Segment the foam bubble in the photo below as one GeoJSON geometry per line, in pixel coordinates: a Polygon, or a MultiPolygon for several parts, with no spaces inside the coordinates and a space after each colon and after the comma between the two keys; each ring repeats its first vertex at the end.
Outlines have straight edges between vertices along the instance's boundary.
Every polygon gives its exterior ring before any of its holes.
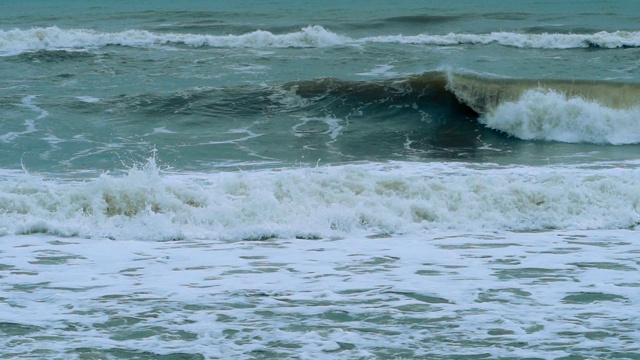
{"type": "Polygon", "coordinates": [[[550,90],[538,90],[534,89],[525,92],[519,100],[501,104],[492,112],[482,117],[480,121],[484,123],[490,128],[502,131],[510,135],[526,140],[549,140],[574,143],[586,142],[591,143],[624,144],[640,143],[640,107],[635,107],[623,109],[614,109],[605,106],[596,101],[590,101],[580,97],[570,97],[565,94],[550,90]]]}

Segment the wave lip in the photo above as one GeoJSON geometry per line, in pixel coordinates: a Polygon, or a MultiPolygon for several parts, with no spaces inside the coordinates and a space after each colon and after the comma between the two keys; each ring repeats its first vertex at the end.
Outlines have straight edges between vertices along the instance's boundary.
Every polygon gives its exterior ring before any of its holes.
{"type": "Polygon", "coordinates": [[[447,88],[463,103],[469,106],[480,115],[479,121],[490,128],[497,130],[524,140],[545,140],[578,143],[612,144],[616,145],[640,143],[640,85],[631,83],[549,80],[492,79],[469,75],[448,74],[447,88]]]}

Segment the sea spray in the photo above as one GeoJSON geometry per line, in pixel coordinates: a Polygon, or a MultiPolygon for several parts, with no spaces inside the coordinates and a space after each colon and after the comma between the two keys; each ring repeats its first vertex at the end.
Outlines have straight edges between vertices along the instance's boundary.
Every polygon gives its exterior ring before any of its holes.
{"type": "Polygon", "coordinates": [[[570,97],[565,94],[550,90],[528,90],[518,101],[501,103],[494,111],[480,118],[480,121],[489,127],[524,140],[542,140],[578,143],[582,142],[602,144],[633,144],[640,143],[640,106],[624,109],[616,109],[607,107],[596,101],[590,101],[580,97],[570,97]]]}
{"type": "Polygon", "coordinates": [[[418,234],[429,229],[453,229],[464,231],[475,229],[496,229],[520,231],[535,231],[560,228],[581,229],[622,229],[634,227],[640,220],[637,207],[640,202],[640,172],[634,167],[624,169],[604,167],[596,171],[579,167],[565,168],[560,174],[554,168],[473,168],[462,164],[440,165],[401,163],[355,165],[311,168],[215,173],[194,175],[162,173],[152,158],[146,166],[133,168],[122,176],[105,174],[93,180],[70,182],[44,179],[36,175],[23,175],[19,178],[5,178],[0,184],[0,207],[3,214],[0,226],[6,234],[46,233],[93,238],[130,238],[156,240],[181,238],[254,239],[277,237],[327,238],[359,234],[418,234]]]}
{"type": "Polygon", "coordinates": [[[414,44],[426,45],[445,46],[468,44],[480,44],[485,45],[494,44],[522,48],[557,49],[592,48],[613,48],[636,47],[640,46],[640,32],[619,31],[611,32],[602,31],[590,34],[570,34],[554,33],[532,34],[500,31],[482,34],[450,33],[445,35],[429,34],[422,34],[410,36],[398,35],[391,35],[371,37],[360,39],[359,42],[414,44]]]}

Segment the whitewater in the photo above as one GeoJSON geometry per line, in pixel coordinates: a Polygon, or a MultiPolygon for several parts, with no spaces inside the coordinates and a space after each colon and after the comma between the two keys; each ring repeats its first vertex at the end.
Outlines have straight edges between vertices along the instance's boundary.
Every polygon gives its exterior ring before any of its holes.
{"type": "Polygon", "coordinates": [[[494,165],[424,164],[394,162],[383,164],[328,166],[315,168],[266,170],[247,173],[193,174],[162,173],[153,160],[130,170],[123,176],[103,175],[94,179],[62,182],[23,172],[5,173],[0,186],[0,205],[3,215],[0,225],[0,233],[13,235],[42,233],[68,237],[155,240],[198,239],[220,240],[286,238],[342,238],[354,235],[366,236],[404,234],[418,235],[430,230],[485,231],[540,231],[558,229],[584,230],[595,229],[633,229],[639,223],[640,175],[637,162],[592,164],[565,167],[498,167],[494,165]]]}
{"type": "Polygon", "coordinates": [[[133,29],[120,32],[103,32],[85,29],[62,29],[55,26],[43,28],[0,30],[0,54],[7,56],[29,51],[69,49],[73,50],[92,49],[111,45],[143,47],[162,45],[184,45],[196,47],[235,47],[258,48],[356,46],[372,43],[391,43],[433,45],[440,46],[470,44],[494,44],[523,48],[563,49],[597,47],[606,48],[640,47],[640,32],[619,31],[611,32],[602,31],[590,34],[556,34],[552,33],[528,34],[509,32],[495,32],[483,34],[463,34],[451,33],[443,35],[422,34],[409,36],[397,35],[357,38],[355,39],[330,31],[319,25],[303,27],[298,31],[281,34],[275,34],[269,31],[259,30],[240,35],[210,35],[175,33],[158,33],[133,29]]]}
{"type": "Polygon", "coordinates": [[[637,2],[551,1],[363,2],[164,1],[94,3],[34,0],[2,3],[0,14],[0,359],[540,359],[549,360],[638,359],[640,355],[638,234],[640,219],[640,34],[637,2]]]}

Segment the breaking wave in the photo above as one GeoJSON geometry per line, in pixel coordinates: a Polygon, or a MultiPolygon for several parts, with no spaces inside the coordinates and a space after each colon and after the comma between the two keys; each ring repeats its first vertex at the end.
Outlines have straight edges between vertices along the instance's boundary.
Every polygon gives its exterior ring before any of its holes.
{"type": "Polygon", "coordinates": [[[180,44],[195,47],[240,47],[253,48],[276,47],[319,47],[345,44],[350,41],[346,38],[326,30],[320,26],[308,26],[296,32],[281,34],[274,34],[268,31],[259,30],[240,35],[210,35],[167,33],[155,33],[144,30],[130,30],[118,32],[102,32],[85,29],[62,29],[55,27],[35,28],[27,30],[14,29],[8,31],[0,30],[0,55],[16,55],[21,53],[42,50],[81,49],[93,49],[111,45],[137,47],[145,47],[172,44],[176,45],[180,44]]]}
{"type": "Polygon", "coordinates": [[[444,35],[421,34],[411,36],[393,35],[359,38],[353,38],[332,32],[318,25],[304,27],[298,31],[276,34],[269,31],[258,30],[238,35],[231,34],[223,35],[192,34],[188,33],[158,33],[135,29],[117,32],[103,32],[87,29],[62,29],[54,26],[43,28],[0,30],[0,55],[11,56],[26,52],[45,50],[78,49],[93,49],[111,45],[137,47],[144,47],[164,45],[183,45],[195,47],[251,48],[288,47],[301,48],[335,46],[357,46],[369,43],[390,43],[431,45],[435,46],[469,44],[494,44],[524,48],[566,49],[595,47],[606,48],[640,47],[640,32],[624,31],[607,32],[603,31],[590,34],[569,34],[553,33],[533,34],[509,32],[496,32],[481,34],[451,33],[444,35]]]}
{"type": "Polygon", "coordinates": [[[640,143],[640,88],[639,84],[607,82],[548,80],[491,79],[470,76],[459,76],[451,75],[447,86],[459,99],[480,114],[479,121],[489,127],[524,140],[549,140],[574,143],[625,144],[640,143]]]}
{"type": "Polygon", "coordinates": [[[623,229],[635,227],[640,221],[640,171],[634,163],[625,168],[603,164],[599,168],[563,167],[561,173],[552,167],[491,168],[458,164],[437,164],[395,163],[210,174],[173,174],[160,171],[152,158],[145,166],[135,167],[122,176],[104,174],[96,179],[81,181],[53,180],[30,174],[4,174],[0,183],[0,234],[13,235],[38,233],[93,238],[164,240],[187,239],[259,240],[273,237],[326,238],[373,234],[417,234],[431,230],[453,229],[463,231],[505,230],[510,231],[534,231],[554,229],[623,229]]]}
{"type": "Polygon", "coordinates": [[[353,82],[334,79],[324,79],[297,82],[287,85],[288,90],[292,88],[306,106],[314,106],[318,98],[330,103],[332,109],[346,108],[345,112],[374,107],[376,113],[402,118],[388,110],[400,107],[408,108],[428,115],[431,120],[443,117],[445,122],[458,122],[461,126],[473,111],[480,123],[490,128],[524,140],[543,140],[576,143],[615,144],[640,144],[640,84],[596,81],[501,79],[441,72],[428,72],[420,75],[379,81],[353,82]]]}

